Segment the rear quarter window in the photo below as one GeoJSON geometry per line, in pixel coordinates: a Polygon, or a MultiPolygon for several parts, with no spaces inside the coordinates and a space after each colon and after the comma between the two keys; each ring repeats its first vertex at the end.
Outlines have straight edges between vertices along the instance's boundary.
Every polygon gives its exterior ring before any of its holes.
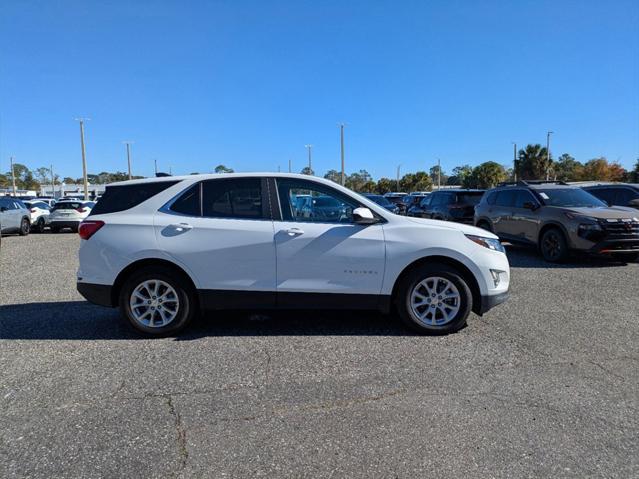
{"type": "Polygon", "coordinates": [[[157,182],[143,183],[119,186],[115,185],[107,187],[104,194],[92,209],[90,215],[94,215],[105,214],[128,210],[140,204],[177,183],[177,181],[159,181],[157,182]]]}

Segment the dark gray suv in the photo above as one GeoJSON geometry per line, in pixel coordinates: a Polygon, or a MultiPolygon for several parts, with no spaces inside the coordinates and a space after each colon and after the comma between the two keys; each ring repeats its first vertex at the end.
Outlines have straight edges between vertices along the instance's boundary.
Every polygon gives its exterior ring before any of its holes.
{"type": "Polygon", "coordinates": [[[507,183],[486,192],[481,201],[475,208],[475,225],[493,232],[503,240],[536,246],[547,261],[556,262],[565,260],[571,250],[603,255],[611,255],[627,261],[636,260],[639,256],[639,211],[625,207],[612,207],[580,188],[560,182],[532,181],[521,181],[516,183],[507,183]]]}

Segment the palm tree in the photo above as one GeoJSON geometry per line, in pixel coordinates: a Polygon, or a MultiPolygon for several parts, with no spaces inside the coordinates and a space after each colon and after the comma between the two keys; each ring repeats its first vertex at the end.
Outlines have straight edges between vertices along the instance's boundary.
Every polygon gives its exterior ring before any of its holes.
{"type": "Polygon", "coordinates": [[[518,159],[515,166],[518,178],[525,179],[546,179],[552,167],[552,158],[548,158],[547,149],[539,144],[529,144],[523,149],[519,150],[518,159]]]}

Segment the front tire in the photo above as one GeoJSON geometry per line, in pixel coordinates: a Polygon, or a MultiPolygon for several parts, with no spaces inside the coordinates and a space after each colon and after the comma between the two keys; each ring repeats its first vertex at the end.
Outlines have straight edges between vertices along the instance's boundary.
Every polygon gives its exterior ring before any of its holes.
{"type": "Polygon", "coordinates": [[[120,313],[136,330],[150,336],[164,336],[177,333],[185,328],[192,320],[196,312],[196,305],[195,292],[188,286],[189,282],[169,268],[158,266],[144,268],[130,275],[124,283],[120,291],[119,302],[120,313]]]}
{"type": "Polygon", "coordinates": [[[23,217],[20,228],[19,233],[20,236],[26,236],[29,234],[30,230],[30,223],[28,219],[23,217]]]}
{"type": "Polygon", "coordinates": [[[447,265],[434,263],[416,268],[404,277],[399,285],[395,300],[397,311],[404,324],[418,333],[433,335],[453,333],[465,326],[467,318],[472,308],[472,294],[467,283],[457,270],[447,265]]]}
{"type": "Polygon", "coordinates": [[[540,245],[540,250],[543,257],[547,262],[558,263],[566,260],[568,256],[568,248],[566,239],[562,231],[556,228],[549,229],[542,235],[540,245]]]}
{"type": "Polygon", "coordinates": [[[477,227],[483,229],[487,231],[492,232],[492,228],[488,222],[484,220],[482,220],[477,223],[477,227]]]}

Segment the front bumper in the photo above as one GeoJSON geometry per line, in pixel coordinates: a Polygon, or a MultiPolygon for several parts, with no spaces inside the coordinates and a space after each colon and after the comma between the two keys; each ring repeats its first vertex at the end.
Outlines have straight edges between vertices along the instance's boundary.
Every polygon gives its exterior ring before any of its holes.
{"type": "Polygon", "coordinates": [[[112,307],[114,306],[112,299],[112,287],[109,285],[105,285],[77,282],[77,290],[86,300],[94,304],[103,306],[112,307]]]}
{"type": "Polygon", "coordinates": [[[481,295],[481,304],[479,310],[480,311],[476,311],[477,314],[482,315],[491,309],[500,304],[508,300],[510,293],[508,290],[501,293],[494,295],[481,295]]]}

